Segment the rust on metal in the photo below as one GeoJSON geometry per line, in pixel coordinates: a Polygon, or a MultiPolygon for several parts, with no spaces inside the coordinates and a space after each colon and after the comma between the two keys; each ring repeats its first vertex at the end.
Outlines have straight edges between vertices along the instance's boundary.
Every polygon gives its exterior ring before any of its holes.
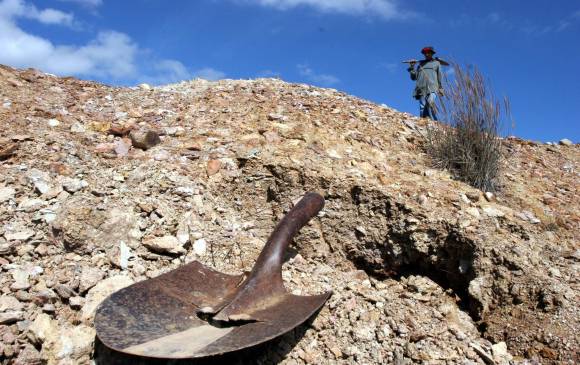
{"type": "Polygon", "coordinates": [[[195,358],[218,355],[250,347],[270,340],[287,332],[301,324],[318,311],[330,296],[332,292],[311,296],[298,296],[287,293],[283,283],[281,272],[284,254],[292,239],[305,224],[323,208],[324,200],[318,193],[308,193],[291,210],[277,226],[264,247],[249,275],[226,275],[195,261],[155,278],[134,284],[111,295],[98,307],[95,319],[96,334],[104,345],[116,351],[144,357],[172,359],[195,358]]]}

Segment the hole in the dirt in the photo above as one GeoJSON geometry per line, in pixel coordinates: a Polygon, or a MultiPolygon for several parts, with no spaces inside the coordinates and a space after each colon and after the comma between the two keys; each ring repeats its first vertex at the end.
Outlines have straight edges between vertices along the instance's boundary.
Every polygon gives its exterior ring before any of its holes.
{"type": "Polygon", "coordinates": [[[243,169],[246,165],[248,163],[249,159],[245,158],[239,158],[237,159],[238,167],[239,169],[243,169]]]}
{"type": "Polygon", "coordinates": [[[354,186],[351,190],[350,192],[352,200],[355,205],[359,205],[360,203],[360,196],[362,192],[362,188],[359,186],[354,186]]]}
{"type": "Polygon", "coordinates": [[[355,237],[363,244],[364,250],[353,250],[346,255],[357,268],[378,279],[389,277],[397,280],[411,275],[427,277],[436,283],[444,290],[456,298],[458,307],[466,312],[476,321],[480,320],[480,309],[477,302],[472,299],[468,293],[469,283],[476,277],[473,268],[474,254],[472,245],[463,239],[453,231],[448,232],[445,237],[438,236],[435,232],[426,232],[429,241],[433,242],[432,246],[425,252],[419,252],[409,234],[390,232],[385,236],[389,237],[386,242],[380,243],[365,240],[366,236],[357,234],[355,229],[355,237]]]}
{"type": "Polygon", "coordinates": [[[436,283],[447,292],[458,299],[457,305],[462,310],[470,314],[474,320],[479,319],[474,317],[474,313],[472,313],[471,302],[468,292],[468,284],[461,284],[465,280],[448,276],[453,273],[443,271],[443,272],[435,270],[432,268],[420,267],[422,265],[410,264],[403,266],[399,269],[394,277],[398,279],[412,275],[417,276],[424,276],[436,283]]]}

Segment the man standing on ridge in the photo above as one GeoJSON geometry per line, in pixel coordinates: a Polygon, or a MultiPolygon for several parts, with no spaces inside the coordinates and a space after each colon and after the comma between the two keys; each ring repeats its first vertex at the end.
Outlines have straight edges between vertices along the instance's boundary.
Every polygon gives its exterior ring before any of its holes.
{"type": "Polygon", "coordinates": [[[418,62],[420,64],[415,68],[416,61],[409,61],[410,65],[408,69],[411,79],[417,83],[413,93],[413,97],[420,101],[420,116],[434,120],[437,120],[435,107],[436,93],[443,95],[442,83],[441,64],[439,60],[433,57],[435,51],[433,47],[427,46],[420,51],[424,55],[425,59],[418,62]]]}

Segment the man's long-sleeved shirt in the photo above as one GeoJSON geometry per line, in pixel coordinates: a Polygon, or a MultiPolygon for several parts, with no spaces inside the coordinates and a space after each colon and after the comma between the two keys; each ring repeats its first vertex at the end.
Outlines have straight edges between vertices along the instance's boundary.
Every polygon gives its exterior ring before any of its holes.
{"type": "Polygon", "coordinates": [[[424,60],[420,61],[416,69],[413,67],[408,68],[412,80],[416,81],[416,86],[413,95],[417,99],[422,96],[426,96],[433,92],[438,92],[442,87],[441,63],[435,59],[431,60],[424,60]]]}

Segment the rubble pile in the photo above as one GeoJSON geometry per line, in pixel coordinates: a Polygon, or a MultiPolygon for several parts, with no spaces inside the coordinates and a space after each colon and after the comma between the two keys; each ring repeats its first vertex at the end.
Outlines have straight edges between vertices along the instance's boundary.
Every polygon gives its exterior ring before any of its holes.
{"type": "Polygon", "coordinates": [[[115,88],[91,82],[0,66],[0,242],[0,364],[65,364],[106,363],[95,350],[94,312],[101,301],[116,290],[196,260],[227,273],[249,270],[276,223],[306,191],[318,191],[327,199],[325,209],[304,229],[291,247],[283,274],[288,290],[296,294],[313,294],[332,289],[334,293],[316,318],[280,339],[253,358],[254,363],[313,364],[403,364],[420,363],[437,364],[578,363],[580,323],[578,270],[580,266],[578,188],[580,148],[572,143],[544,144],[512,138],[504,140],[508,158],[501,192],[484,193],[454,179],[448,172],[432,169],[424,150],[426,121],[335,91],[273,79],[205,81],[197,80],[159,87],[115,88]]]}

